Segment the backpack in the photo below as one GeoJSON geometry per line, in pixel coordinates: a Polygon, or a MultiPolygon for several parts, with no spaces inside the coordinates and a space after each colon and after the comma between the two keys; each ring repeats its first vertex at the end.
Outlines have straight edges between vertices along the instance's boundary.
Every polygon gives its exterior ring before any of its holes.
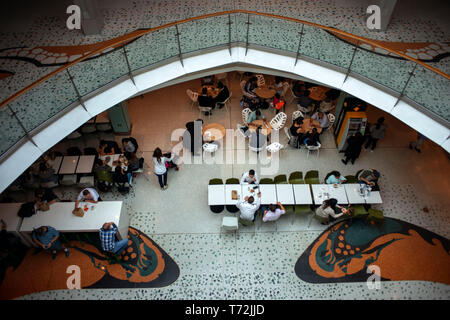
{"type": "Polygon", "coordinates": [[[111,191],[111,185],[103,181],[98,181],[97,186],[98,190],[102,192],[107,192],[111,191]]]}
{"type": "Polygon", "coordinates": [[[19,217],[25,218],[26,217],[30,217],[35,214],[35,206],[34,202],[29,202],[22,204],[18,212],[19,217]]]}

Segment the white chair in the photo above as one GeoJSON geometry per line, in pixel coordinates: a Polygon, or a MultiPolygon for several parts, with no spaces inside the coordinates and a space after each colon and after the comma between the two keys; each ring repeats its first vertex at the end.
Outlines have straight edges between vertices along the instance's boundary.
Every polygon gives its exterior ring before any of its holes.
{"type": "Polygon", "coordinates": [[[299,110],[295,111],[294,111],[292,115],[292,120],[293,124],[294,122],[297,118],[301,117],[305,118],[304,114],[299,110]]]}
{"type": "Polygon", "coordinates": [[[93,133],[97,131],[96,125],[93,123],[86,123],[88,124],[84,124],[81,128],[80,131],[83,133],[93,133]]]}
{"type": "Polygon", "coordinates": [[[317,151],[317,158],[319,155],[319,151],[321,147],[321,145],[318,141],[317,143],[317,146],[310,146],[306,145],[306,149],[308,150],[307,157],[307,158],[309,157],[309,153],[312,151],[317,151]]]}
{"type": "Polygon", "coordinates": [[[270,122],[272,129],[276,130],[280,130],[285,124],[287,117],[287,115],[283,112],[279,112],[270,122]]]}
{"type": "Polygon", "coordinates": [[[241,128],[242,125],[238,123],[237,126],[237,131],[241,134],[244,139],[248,138],[249,137],[245,135],[241,128]]]}
{"type": "Polygon", "coordinates": [[[287,143],[289,144],[291,140],[292,137],[291,136],[288,128],[286,127],[284,127],[284,131],[288,139],[287,143]]]}
{"type": "Polygon", "coordinates": [[[217,102],[216,104],[216,108],[219,105],[224,105],[226,109],[226,111],[228,111],[227,104],[230,104],[231,107],[231,103],[230,100],[232,96],[232,92],[230,92],[229,96],[226,100],[222,102],[217,102]]]}
{"type": "Polygon", "coordinates": [[[327,129],[328,130],[330,130],[333,125],[335,121],[335,115],[334,115],[330,113],[327,116],[329,121],[329,125],[327,129]]]}
{"type": "Polygon", "coordinates": [[[204,145],[203,143],[203,147],[202,145],[204,151],[211,153],[213,153],[218,150],[218,145],[213,143],[205,143],[204,145]]]}
{"type": "Polygon", "coordinates": [[[80,186],[78,187],[85,188],[90,187],[94,187],[94,177],[92,176],[83,176],[85,177],[81,177],[78,185],[80,186]]]}
{"type": "Polygon", "coordinates": [[[257,81],[257,85],[258,87],[266,85],[265,84],[265,80],[263,75],[262,74],[258,74],[256,75],[257,81]]]}
{"type": "MultiPolygon", "coordinates": [[[[239,227],[238,218],[236,217],[230,217],[226,216],[224,217],[223,218],[221,228],[224,230],[228,231],[232,231],[236,232],[236,229],[237,231],[239,227]]],[[[221,238],[221,234],[220,232],[220,236],[221,238]]]]}
{"type": "Polygon", "coordinates": [[[284,148],[284,146],[277,142],[273,142],[273,143],[267,146],[266,149],[266,150],[272,154],[277,152],[284,148]]]}
{"type": "Polygon", "coordinates": [[[242,114],[242,118],[244,126],[245,125],[247,125],[247,121],[250,114],[252,112],[250,108],[245,108],[247,109],[243,109],[242,114]]]}
{"type": "Polygon", "coordinates": [[[78,138],[82,136],[82,134],[80,134],[76,129],[75,131],[68,135],[67,138],[68,139],[74,139],[78,138]]]}
{"type": "Polygon", "coordinates": [[[201,117],[201,113],[204,112],[208,112],[209,119],[211,117],[212,109],[213,108],[209,107],[198,106],[199,110],[199,118],[201,117]]]}
{"type": "Polygon", "coordinates": [[[76,184],[77,180],[77,176],[76,174],[73,174],[69,175],[63,175],[63,178],[61,180],[61,185],[68,186],[76,184]]]}
{"type": "Polygon", "coordinates": [[[192,103],[191,104],[191,109],[193,109],[194,104],[197,103],[198,103],[198,93],[196,92],[191,91],[193,90],[187,89],[186,92],[192,103]]]}

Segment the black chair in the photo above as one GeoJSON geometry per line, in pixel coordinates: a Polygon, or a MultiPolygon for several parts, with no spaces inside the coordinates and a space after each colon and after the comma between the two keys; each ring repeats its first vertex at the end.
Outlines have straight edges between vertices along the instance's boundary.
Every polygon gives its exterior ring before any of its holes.
{"type": "MultiPolygon", "coordinates": [[[[210,205],[210,209],[212,212],[217,214],[223,212],[223,211],[225,207],[224,205],[210,205]]],[[[209,181],[209,185],[218,185],[223,184],[223,183],[222,179],[216,178],[217,179],[212,179],[209,181]]]]}
{"type": "Polygon", "coordinates": [[[97,149],[90,147],[86,148],[84,148],[84,155],[96,155],[94,156],[98,157],[98,154],[97,149]]]}
{"type": "MultiPolygon", "coordinates": [[[[235,213],[239,211],[239,209],[235,206],[237,205],[226,205],[226,207],[227,211],[231,213],[235,213]]],[[[240,183],[239,179],[235,178],[230,178],[226,180],[226,184],[238,184],[240,183]]]]}
{"type": "Polygon", "coordinates": [[[72,147],[68,149],[67,150],[67,155],[70,156],[81,156],[82,154],[81,150],[77,147],[72,147]]]}

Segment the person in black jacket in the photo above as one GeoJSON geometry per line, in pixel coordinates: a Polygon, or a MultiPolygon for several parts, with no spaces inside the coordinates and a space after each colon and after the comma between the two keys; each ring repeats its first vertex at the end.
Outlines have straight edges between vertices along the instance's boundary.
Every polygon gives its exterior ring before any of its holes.
{"type": "Polygon", "coordinates": [[[364,138],[360,132],[357,132],[355,135],[350,137],[347,141],[348,145],[345,151],[345,159],[341,159],[342,162],[346,165],[350,160],[353,165],[355,161],[359,156],[364,142],[364,138]]]}
{"type": "MultiPolygon", "coordinates": [[[[222,103],[228,98],[230,94],[228,88],[223,83],[219,81],[217,86],[220,90],[219,92],[214,99],[215,104],[218,103],[222,103]]],[[[223,108],[223,106],[225,105],[221,104],[219,105],[219,109],[223,108]]]]}
{"type": "Polygon", "coordinates": [[[196,119],[198,120],[186,123],[186,130],[183,135],[183,147],[188,149],[194,154],[198,156],[201,152],[203,144],[203,136],[202,131],[203,119],[196,119]]]}
{"type": "MultiPolygon", "coordinates": [[[[198,96],[198,102],[200,107],[209,107],[211,108],[211,112],[215,107],[215,100],[211,97],[207,95],[207,91],[208,92],[206,87],[203,87],[202,92],[202,94],[198,96]]],[[[204,114],[209,115],[209,111],[204,114]]]]}

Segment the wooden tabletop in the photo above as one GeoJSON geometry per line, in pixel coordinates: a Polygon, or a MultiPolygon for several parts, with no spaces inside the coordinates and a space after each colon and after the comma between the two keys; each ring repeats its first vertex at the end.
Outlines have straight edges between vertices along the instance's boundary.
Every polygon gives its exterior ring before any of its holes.
{"type": "Polygon", "coordinates": [[[207,95],[214,98],[215,97],[216,97],[220,90],[214,86],[212,85],[203,85],[198,91],[199,94],[202,94],[202,90],[203,88],[207,88],[207,95]]]}
{"type": "Polygon", "coordinates": [[[255,120],[248,124],[249,130],[254,131],[252,132],[256,131],[257,127],[260,126],[261,126],[261,133],[263,133],[265,135],[269,135],[271,132],[272,127],[271,126],[269,122],[266,122],[264,125],[264,120],[255,120]]]}
{"type": "Polygon", "coordinates": [[[253,92],[259,97],[265,99],[269,99],[274,97],[276,93],[276,89],[274,87],[265,85],[254,89],[253,92]]]}
{"type": "Polygon", "coordinates": [[[310,98],[317,101],[321,101],[326,99],[326,92],[327,92],[331,89],[326,87],[320,86],[315,86],[310,88],[309,89],[310,93],[309,98],[310,98]]]}
{"type": "Polygon", "coordinates": [[[202,131],[204,141],[207,142],[215,141],[216,140],[221,140],[224,136],[225,138],[226,131],[225,127],[222,125],[218,123],[210,123],[212,124],[204,125],[203,128],[203,133],[202,131]]]}
{"type": "Polygon", "coordinates": [[[317,128],[317,132],[320,134],[322,131],[322,127],[321,129],[320,124],[317,120],[313,120],[310,118],[306,118],[308,119],[304,119],[303,122],[302,126],[300,128],[302,129],[303,133],[309,132],[313,127],[317,128]]]}

